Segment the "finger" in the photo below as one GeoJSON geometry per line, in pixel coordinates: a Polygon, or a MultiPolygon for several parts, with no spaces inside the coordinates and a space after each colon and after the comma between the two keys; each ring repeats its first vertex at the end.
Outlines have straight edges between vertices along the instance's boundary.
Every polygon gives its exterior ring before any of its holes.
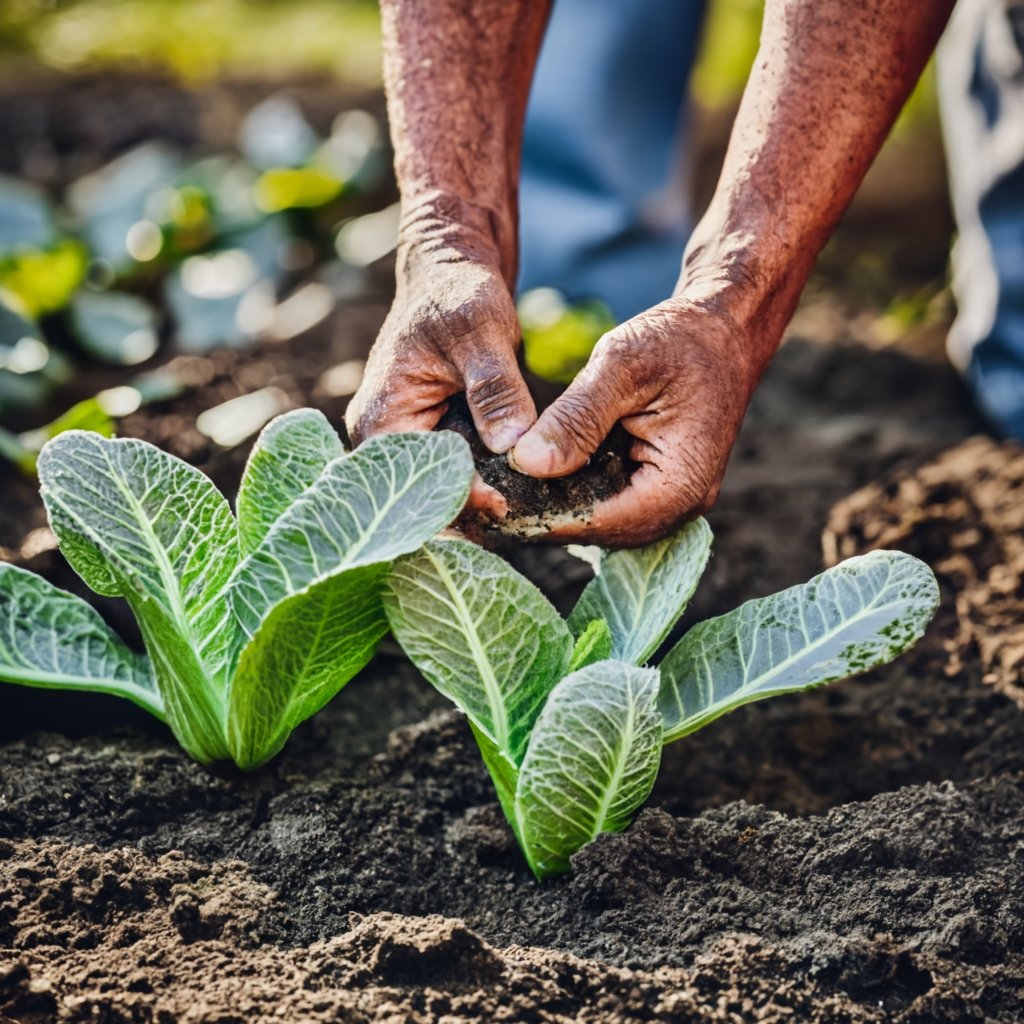
{"type": "Polygon", "coordinates": [[[505,344],[478,345],[467,338],[449,355],[463,379],[468,403],[476,429],[485,445],[494,453],[503,453],[511,449],[537,419],[535,405],[518,366],[513,347],[505,344]]]}
{"type": "Polygon", "coordinates": [[[597,544],[611,548],[638,547],[653,543],[670,535],[685,522],[709,510],[717,499],[718,484],[707,487],[702,480],[688,478],[683,467],[668,471],[657,465],[645,462],[634,472],[627,487],[617,494],[596,504],[589,516],[557,525],[548,536],[552,542],[597,544]]]}
{"type": "Polygon", "coordinates": [[[606,357],[592,360],[554,403],[543,412],[533,427],[519,441],[511,452],[510,461],[517,470],[535,477],[558,477],[572,473],[584,466],[606,437],[617,421],[635,411],[642,399],[618,367],[606,357]]]}
{"type": "Polygon", "coordinates": [[[500,519],[505,518],[508,512],[508,506],[507,499],[499,491],[485,483],[479,474],[475,474],[471,485],[467,508],[486,513],[490,516],[500,519]]]}
{"type": "Polygon", "coordinates": [[[555,526],[547,539],[559,543],[585,543],[617,548],[642,546],[668,535],[683,518],[678,502],[670,490],[664,477],[652,467],[642,466],[634,474],[628,486],[620,493],[595,505],[587,517],[566,521],[555,526]]]}

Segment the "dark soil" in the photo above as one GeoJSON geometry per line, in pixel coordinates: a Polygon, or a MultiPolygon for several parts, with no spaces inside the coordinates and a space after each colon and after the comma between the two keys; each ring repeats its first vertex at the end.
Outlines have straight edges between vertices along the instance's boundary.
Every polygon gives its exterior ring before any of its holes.
{"type": "Polygon", "coordinates": [[[449,399],[448,408],[438,426],[458,433],[468,441],[479,473],[484,482],[504,496],[507,502],[507,515],[503,521],[485,520],[479,525],[514,537],[531,528],[543,530],[544,526],[561,517],[586,519],[596,503],[609,498],[625,488],[636,465],[629,457],[630,437],[620,426],[616,427],[583,469],[566,477],[547,479],[532,478],[513,469],[506,454],[493,454],[483,443],[476,431],[464,394],[449,399]]]}
{"type": "MultiPolygon", "coordinates": [[[[808,577],[826,560],[892,542],[926,558],[939,574],[944,599],[934,627],[918,648],[891,668],[805,695],[752,705],[668,749],[651,803],[625,834],[604,837],[577,855],[570,878],[534,884],[503,821],[468,730],[388,643],[363,675],[295,735],[281,756],[257,774],[205,770],[182,755],[161,725],[119,701],[0,687],[0,1021],[43,1022],[638,1022],[642,1021],[1017,1022],[1024,1016],[1024,719],[1013,699],[1020,687],[1022,456],[1019,448],[970,437],[981,429],[954,374],[942,362],[865,347],[841,331],[789,340],[756,397],[712,521],[717,551],[688,619],[701,618],[808,577]]],[[[364,353],[387,306],[386,267],[328,323],[292,342],[189,361],[195,391],[126,420],[123,432],[153,440],[196,462],[231,493],[246,452],[216,450],[193,430],[197,411],[273,380],[297,404],[317,404],[338,418],[344,403],[316,392],[322,368],[364,353]]],[[[3,555],[82,592],[53,549],[32,487],[5,479],[0,526],[3,555]]],[[[590,571],[559,551],[517,545],[512,556],[565,609],[590,571]]],[[[127,633],[126,617],[109,601],[102,608],[127,633]]]]}

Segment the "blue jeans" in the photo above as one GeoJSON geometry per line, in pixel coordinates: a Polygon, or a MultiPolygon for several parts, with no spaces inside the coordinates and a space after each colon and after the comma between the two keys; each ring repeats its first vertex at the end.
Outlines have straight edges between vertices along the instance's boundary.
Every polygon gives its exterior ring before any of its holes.
{"type": "MultiPolygon", "coordinates": [[[[686,98],[705,8],[703,0],[556,0],[526,116],[521,197],[522,289],[552,285],[575,301],[600,297],[622,321],[671,295],[692,221],[685,203],[686,98]]],[[[960,309],[948,342],[952,359],[968,379],[979,405],[1000,433],[1024,439],[1024,4],[1019,0],[961,0],[939,52],[940,92],[959,238],[953,253],[954,286],[960,309]]]]}
{"type": "Polygon", "coordinates": [[[624,320],[669,296],[678,277],[682,252],[692,225],[685,203],[686,188],[682,176],[688,86],[704,12],[704,0],[556,0],[534,80],[526,122],[521,193],[521,290],[545,285],[557,288],[574,301],[598,297],[610,306],[617,319],[624,320]]]}
{"type": "Polygon", "coordinates": [[[952,198],[959,234],[952,253],[953,284],[959,310],[948,340],[951,359],[966,376],[980,407],[999,434],[1024,439],[1024,5],[1003,0],[960,0],[939,50],[939,85],[952,198]]]}

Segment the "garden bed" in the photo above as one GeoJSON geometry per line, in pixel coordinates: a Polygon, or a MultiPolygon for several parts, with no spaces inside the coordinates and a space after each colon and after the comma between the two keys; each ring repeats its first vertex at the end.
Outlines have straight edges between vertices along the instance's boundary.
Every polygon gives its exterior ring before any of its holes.
{"type": "MultiPolygon", "coordinates": [[[[502,818],[468,728],[387,642],[371,666],[321,714],[298,729],[281,756],[259,772],[209,771],[188,760],[162,727],[117,699],[0,688],[0,1021],[602,1021],[1016,1021],[1024,999],[1024,714],[1018,709],[1024,593],[1024,456],[1017,447],[969,438],[981,429],[955,376],[943,363],[813,330],[786,343],[757,395],[711,522],[716,552],[688,622],[807,578],[830,558],[890,543],[928,560],[943,585],[943,606],[926,640],[890,668],[821,691],[744,708],[667,750],[650,805],[625,834],[603,837],[576,856],[570,878],[535,884],[502,818]]],[[[389,267],[380,265],[327,322],[289,341],[184,361],[189,393],[125,419],[121,432],[153,441],[201,466],[230,494],[237,487],[246,448],[219,450],[193,428],[198,411],[266,385],[339,419],[345,400],[320,391],[323,369],[364,355],[387,308],[389,267]]],[[[80,593],[84,592],[49,542],[35,488],[16,479],[0,495],[0,543],[4,556],[80,593]]],[[[514,560],[566,611],[587,577],[586,567],[555,550],[512,548],[514,560]]],[[[106,601],[102,607],[129,636],[125,615],[106,601]]]]}

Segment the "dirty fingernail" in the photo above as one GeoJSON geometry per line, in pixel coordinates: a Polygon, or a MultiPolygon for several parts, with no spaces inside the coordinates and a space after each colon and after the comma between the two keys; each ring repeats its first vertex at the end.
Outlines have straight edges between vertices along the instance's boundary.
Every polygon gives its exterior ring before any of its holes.
{"type": "Polygon", "coordinates": [[[489,447],[496,453],[505,453],[514,447],[527,430],[527,426],[513,423],[506,423],[497,428],[491,435],[489,447]]]}
{"type": "Polygon", "coordinates": [[[557,454],[554,448],[550,443],[535,435],[527,435],[520,440],[513,450],[509,452],[508,460],[511,467],[519,473],[528,473],[539,468],[549,468],[553,463],[557,454]]]}

